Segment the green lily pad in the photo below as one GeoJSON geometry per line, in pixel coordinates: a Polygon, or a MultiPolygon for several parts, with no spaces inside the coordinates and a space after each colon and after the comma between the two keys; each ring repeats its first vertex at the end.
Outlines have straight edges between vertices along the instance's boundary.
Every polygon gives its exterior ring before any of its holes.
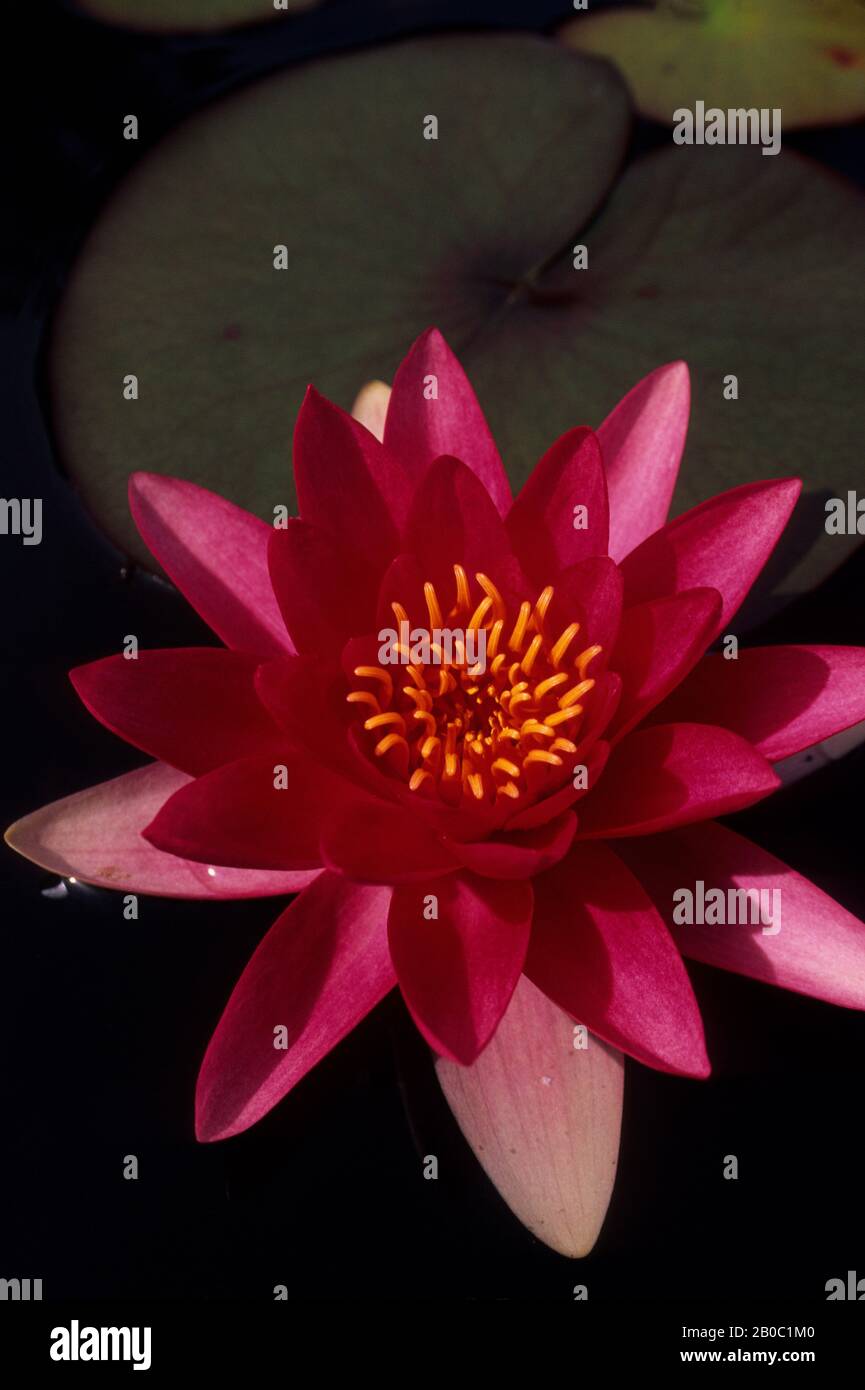
{"type": "Polygon", "coordinates": [[[136,30],[173,33],[224,29],[283,16],[288,12],[311,9],[322,0],[286,0],[276,9],[272,0],[77,0],[78,8],[101,21],[136,30]]]}
{"type": "Polygon", "coordinates": [[[564,41],[579,51],[611,59],[625,76],[640,114],[671,123],[676,108],[693,106],[699,98],[709,107],[782,108],[784,128],[847,121],[865,114],[865,7],[862,0],[659,0],[654,9],[628,8],[600,12],[569,21],[559,32],[564,41]]]}
{"type": "Polygon", "coordinates": [[[56,432],[64,458],[86,502],[121,546],[143,555],[126,510],[126,479],[138,467],[203,482],[269,519],[276,504],[292,504],[288,450],[295,415],[308,381],[348,408],[365,380],[390,377],[413,338],[432,323],[444,331],[476,385],[516,486],[555,435],[578,423],[598,424],[635,381],[662,362],[684,357],[694,373],[694,412],[675,510],[737,483],[796,472],[805,476],[813,506],[798,509],[807,534],[794,537],[797,561],[813,531],[818,539],[786,590],[833,569],[855,538],[825,535],[822,494],[853,487],[865,428],[862,371],[865,205],[858,191],[787,150],[770,159],[751,148],[671,147],[630,167],[613,187],[628,129],[627,96],[612,69],[530,36],[429,37],[327,60],[267,80],[194,117],[146,158],[109,204],[82,251],[57,318],[50,362],[56,432]],[[590,268],[575,271],[572,247],[587,245],[590,268]],[[123,379],[137,374],[140,398],[124,400],[123,379]],[[738,376],[739,399],[723,399],[727,374],[738,376]],[[425,116],[438,118],[438,140],[423,139],[425,116]],[[288,270],[273,269],[276,245],[286,245],[288,270]]]}

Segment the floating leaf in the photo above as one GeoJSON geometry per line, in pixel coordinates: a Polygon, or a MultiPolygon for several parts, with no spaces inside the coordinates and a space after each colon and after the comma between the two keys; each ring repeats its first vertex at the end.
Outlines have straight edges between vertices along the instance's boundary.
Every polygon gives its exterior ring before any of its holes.
{"type": "Polygon", "coordinates": [[[275,7],[274,0],[77,0],[78,7],[93,17],[108,23],[139,30],[171,33],[225,29],[262,20],[277,18],[289,11],[299,11],[312,8],[322,0],[280,0],[280,7],[275,7]]]}
{"type": "Polygon", "coordinates": [[[611,191],[627,134],[627,97],[612,69],[529,36],[447,36],[324,60],[259,84],[194,117],[141,162],[113,199],[83,249],[58,315],[50,364],[56,431],[64,458],[86,502],[118,542],[142,554],[128,517],[125,481],[135,467],[173,474],[210,486],[266,518],[292,498],[289,455],[294,416],[309,381],[348,409],[366,380],[390,377],[414,336],[433,323],[442,329],[473,379],[516,486],[556,435],[579,423],[598,425],[632,384],[662,362],[684,357],[694,372],[694,411],[674,511],[739,482],[800,472],[811,490],[792,533],[796,556],[819,538],[797,584],[833,568],[853,541],[824,534],[823,494],[844,492],[858,469],[865,419],[863,376],[865,201],[857,190],[786,150],[769,159],[753,148],[671,147],[631,166],[611,191]],[[123,378],[138,376],[139,399],[123,399],[123,378]],[[724,400],[724,376],[738,376],[739,399],[724,400]],[[588,270],[574,270],[574,245],[588,247],[588,270]],[[438,140],[423,139],[424,116],[438,118],[438,140]],[[287,270],[274,270],[274,246],[286,246],[287,270]]]}
{"type": "Polygon", "coordinates": [[[567,22],[559,33],[566,43],[582,52],[605,57],[615,62],[629,83],[639,113],[669,123],[678,107],[692,107],[699,98],[709,107],[782,108],[783,128],[847,121],[865,114],[865,5],[862,0],[659,0],[654,9],[626,8],[600,12],[567,22]]]}
{"type": "Polygon", "coordinates": [[[125,483],[135,468],[171,473],[205,484],[271,520],[274,504],[292,501],[289,456],[294,419],[309,381],[348,408],[365,381],[391,374],[410,343],[425,327],[437,323],[458,348],[505,309],[522,275],[541,264],[596,210],[616,175],[630,122],[626,92],[610,69],[533,37],[435,38],[316,62],[250,88],[194,117],[142,161],[97,222],[76,266],[57,321],[51,367],[55,420],[63,453],[85,499],[115,537],[146,559],[129,519],[125,483]],[[139,400],[123,399],[123,378],[138,376],[139,400]],[[438,115],[438,140],[424,139],[424,117],[438,115]],[[274,246],[286,245],[288,270],[274,270],[274,246]]]}

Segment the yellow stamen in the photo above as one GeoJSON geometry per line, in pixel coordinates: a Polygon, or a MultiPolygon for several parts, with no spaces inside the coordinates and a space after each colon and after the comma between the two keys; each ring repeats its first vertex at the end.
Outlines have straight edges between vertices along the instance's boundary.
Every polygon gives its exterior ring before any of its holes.
{"type": "Polygon", "coordinates": [[[521,736],[526,736],[533,734],[549,737],[553,735],[554,729],[546,724],[542,723],[535,719],[529,718],[524,721],[521,727],[521,736]]]}
{"type": "Polygon", "coordinates": [[[438,599],[435,589],[432,583],[428,581],[424,583],[424,596],[426,601],[430,624],[430,628],[442,628],[444,624],[438,599]]]}
{"type": "Polygon", "coordinates": [[[519,613],[507,645],[509,650],[517,652],[521,650],[532,609],[530,603],[526,600],[521,605],[519,613]]]}
{"type": "MultiPolygon", "coordinates": [[[[387,663],[354,667],[355,684],[345,694],[350,709],[357,712],[358,728],[369,734],[368,755],[380,760],[383,774],[405,785],[412,791],[451,808],[490,802],[502,796],[518,806],[529,804],[557,781],[548,780],[548,769],[565,767],[576,754],[586,705],[597,685],[585,672],[600,653],[599,645],[579,650],[575,643],[580,623],[569,623],[554,643],[545,631],[554,595],[552,585],[543,588],[534,603],[523,599],[514,618],[497,586],[484,573],[474,576],[482,595],[479,601],[463,565],[453,564],[454,599],[445,619],[437,587],[429,580],[422,585],[430,625],[428,659],[424,664],[411,661],[411,652],[401,643],[390,651],[390,662],[404,668],[395,680],[387,663]],[[457,636],[452,645],[432,643],[432,631],[449,621],[454,628],[484,633],[474,665],[467,665],[465,643],[457,636]]],[[[389,605],[397,624],[410,623],[405,605],[394,599],[389,605]]]]}
{"type": "Polygon", "coordinates": [[[410,753],[407,741],[399,734],[394,732],[388,735],[375,745],[375,753],[377,757],[382,757],[393,748],[398,747],[404,749],[406,754],[410,753]]]}
{"type": "Polygon", "coordinates": [[[490,598],[494,609],[494,615],[496,619],[504,619],[506,612],[506,606],[501,594],[491,580],[484,573],[477,573],[475,577],[477,582],[486,595],[490,598]]]}
{"type": "Polygon", "coordinates": [[[468,624],[467,630],[480,629],[493,606],[493,600],[489,597],[485,597],[479,604],[475,610],[468,624]]]}
{"type": "Polygon", "coordinates": [[[509,760],[504,758],[499,758],[492,762],[491,768],[493,772],[500,771],[512,778],[518,777],[520,773],[520,769],[516,764],[509,760]]]}
{"type": "Polygon", "coordinates": [[[538,683],[534,688],[533,697],[536,702],[541,700],[550,691],[567,682],[569,678],[567,672],[560,672],[538,683]]]}
{"type": "Polygon", "coordinates": [[[393,693],[393,683],[390,674],[380,667],[372,666],[359,666],[354,669],[355,676],[365,679],[375,680],[383,685],[385,691],[386,701],[389,704],[393,693]]]}
{"type": "Polygon", "coordinates": [[[486,655],[487,663],[492,662],[496,656],[503,629],[504,623],[504,619],[497,619],[494,623],[487,640],[486,655]]]}
{"type": "Polygon", "coordinates": [[[569,646],[581,628],[579,622],[572,622],[563,632],[551,650],[550,657],[551,664],[557,668],[569,646]]]}
{"type": "Polygon", "coordinates": [[[595,680],[588,679],[583,681],[571,688],[559,698],[558,704],[561,708],[565,708],[579,700],[595,686],[595,680]]]}
{"type": "Polygon", "coordinates": [[[405,734],[406,730],[405,722],[401,715],[396,712],[392,711],[375,715],[365,721],[364,728],[369,732],[388,725],[393,725],[397,727],[400,733],[405,734]]]}
{"type": "Polygon", "coordinates": [[[346,698],[347,703],[367,704],[377,714],[381,712],[379,702],[372,693],[368,691],[359,690],[350,692],[346,698]]]}
{"type": "Polygon", "coordinates": [[[534,619],[535,625],[539,633],[543,633],[543,625],[546,614],[554,594],[554,590],[552,586],[547,586],[540,594],[535,605],[534,614],[534,619]]]}
{"type": "Polygon", "coordinates": [[[524,765],[539,763],[547,764],[553,766],[562,766],[562,760],[558,755],[546,750],[534,749],[527,753],[524,761],[524,765]]]}
{"type": "Polygon", "coordinates": [[[466,572],[462,565],[457,564],[453,566],[456,584],[456,612],[468,611],[471,605],[471,601],[468,580],[466,572]]]}
{"type": "Polygon", "coordinates": [[[470,773],[467,777],[468,784],[473,794],[478,801],[484,799],[484,786],[482,777],[477,773],[470,773]]]}
{"type": "Polygon", "coordinates": [[[580,716],[583,712],[583,706],[576,704],[549,715],[545,717],[548,725],[554,728],[570,719],[580,716]]]}
{"type": "Polygon", "coordinates": [[[531,674],[532,669],[536,660],[543,643],[543,639],[540,634],[536,634],[533,638],[526,653],[522,659],[521,664],[522,669],[527,675],[531,674]]]}
{"type": "Polygon", "coordinates": [[[585,677],[586,671],[589,665],[602,650],[601,646],[597,645],[593,645],[583,651],[577,659],[575,665],[581,680],[585,677]]]}

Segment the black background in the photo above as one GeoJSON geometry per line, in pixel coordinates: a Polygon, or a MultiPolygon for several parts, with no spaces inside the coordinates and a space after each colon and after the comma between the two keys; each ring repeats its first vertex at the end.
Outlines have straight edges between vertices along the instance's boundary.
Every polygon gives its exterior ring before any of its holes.
{"type": "MultiPolygon", "coordinates": [[[[3,848],[2,917],[0,1276],[43,1278],[45,1298],[109,1297],[270,1299],[274,1284],[287,1284],[290,1298],[571,1298],[574,1284],[587,1283],[591,1299],[825,1298],[825,1280],[864,1266],[862,1069],[863,1017],[698,965],[692,968],[715,1072],[708,1084],[674,1079],[629,1062],[620,1173],[602,1237],[589,1259],[572,1264],[534,1241],[507,1212],[465,1146],[436,1085],[428,1055],[393,996],[256,1128],[224,1145],[197,1146],[192,1135],[193,1082],[208,1038],[248,956],[282,906],[278,901],[196,905],[140,897],[138,922],[123,920],[121,896],[77,885],[61,897],[44,896],[55,880],[3,848]],[[439,1181],[422,1179],[422,1154],[439,1156],[439,1181]],[[739,1156],[739,1181],[722,1180],[723,1155],[739,1156]],[[121,1176],[127,1153],[139,1157],[139,1181],[121,1176]]],[[[42,345],[74,251],[123,168],[147,149],[117,140],[118,113],[138,112],[142,131],[159,132],[236,82],[315,53],[386,39],[406,30],[460,25],[540,28],[573,12],[566,4],[347,0],[283,22],[226,35],[163,39],[112,31],[50,3],[30,6],[8,51],[7,67],[26,75],[7,134],[6,183],[17,195],[4,271],[2,494],[44,498],[44,539],[36,548],[0,537],[4,636],[3,823],[49,801],[140,764],[142,759],[87,716],[65,677],[68,668],[117,650],[129,631],[146,647],[211,643],[212,636],[168,585],[130,570],[86,517],[55,456],[42,381],[42,345]]],[[[794,865],[856,913],[864,915],[861,796],[865,754],[861,749],[734,820],[737,828],[794,865]]],[[[862,552],[818,591],[796,603],[748,640],[865,643],[862,552]]],[[[862,182],[865,133],[862,125],[793,136],[789,142],[862,182]]],[[[637,123],[632,154],[669,136],[655,125],[637,123]]]]}

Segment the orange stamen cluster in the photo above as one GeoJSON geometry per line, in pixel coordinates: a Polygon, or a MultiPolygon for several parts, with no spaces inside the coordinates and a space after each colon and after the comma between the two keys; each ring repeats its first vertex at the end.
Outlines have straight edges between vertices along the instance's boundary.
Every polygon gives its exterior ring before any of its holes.
{"type": "MultiPolygon", "coordinates": [[[[499,591],[484,573],[474,576],[481,595],[473,600],[465,568],[454,564],[456,600],[445,616],[432,582],[423,585],[431,629],[444,627],[469,633],[473,629],[486,633],[485,664],[470,665],[461,651],[449,662],[440,647],[431,646],[429,665],[410,663],[406,647],[396,647],[405,664],[357,666],[353,672],[358,685],[346,698],[362,714],[375,758],[391,773],[407,781],[411,790],[455,805],[463,798],[489,804],[503,797],[516,801],[543,788],[567,759],[576,756],[586,700],[596,683],[586,672],[602,650],[596,645],[581,648],[577,640],[581,624],[572,621],[555,638],[547,631],[546,616],[555,591],[545,587],[534,604],[526,600],[513,617],[499,591]]],[[[397,624],[409,621],[403,605],[391,604],[397,624]]]]}

